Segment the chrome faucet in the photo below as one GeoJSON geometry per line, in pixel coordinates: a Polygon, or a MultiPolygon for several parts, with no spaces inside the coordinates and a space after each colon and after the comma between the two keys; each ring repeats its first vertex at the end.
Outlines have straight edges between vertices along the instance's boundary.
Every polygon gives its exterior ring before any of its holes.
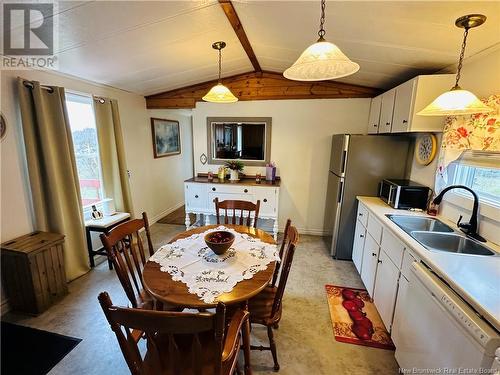
{"type": "Polygon", "coordinates": [[[479,200],[478,196],[473,190],[466,186],[462,185],[451,185],[442,190],[440,194],[434,198],[433,203],[439,205],[441,202],[445,193],[453,189],[463,189],[469,191],[473,196],[474,200],[472,212],[471,217],[469,223],[462,223],[461,221],[463,216],[461,214],[457,222],[457,226],[468,236],[482,242],[487,242],[484,238],[477,233],[478,222],[477,215],[478,217],[479,200]]]}

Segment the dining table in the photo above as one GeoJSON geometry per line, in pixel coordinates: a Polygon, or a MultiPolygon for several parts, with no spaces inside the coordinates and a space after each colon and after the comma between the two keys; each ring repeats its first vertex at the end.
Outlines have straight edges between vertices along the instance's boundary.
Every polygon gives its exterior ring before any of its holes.
{"type": "MultiPolygon", "coordinates": [[[[248,301],[264,289],[271,281],[276,265],[277,257],[251,276],[237,282],[232,289],[219,295],[212,301],[206,301],[197,294],[190,291],[188,285],[172,275],[156,260],[147,260],[143,272],[143,284],[146,291],[158,301],[169,306],[197,309],[201,311],[216,307],[218,302],[223,302],[229,309],[239,307],[248,310],[248,301]]],[[[195,238],[211,230],[222,229],[233,230],[250,240],[254,239],[268,245],[276,245],[274,238],[263,230],[241,225],[224,224],[223,226],[217,225],[210,225],[193,228],[177,235],[168,242],[173,246],[181,240],[195,238]]],[[[250,335],[250,324],[248,320],[242,331],[244,346],[245,374],[251,374],[249,345],[250,335]]],[[[242,248],[238,249],[236,241],[230,248],[236,253],[245,251],[242,242],[238,242],[242,248]]],[[[211,267],[208,261],[203,267],[211,267]]]]}

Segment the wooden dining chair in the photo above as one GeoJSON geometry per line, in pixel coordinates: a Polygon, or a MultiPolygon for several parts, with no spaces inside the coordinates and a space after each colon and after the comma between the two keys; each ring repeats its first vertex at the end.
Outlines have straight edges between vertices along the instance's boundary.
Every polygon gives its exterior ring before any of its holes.
{"type": "Polygon", "coordinates": [[[286,286],[294,255],[295,249],[299,240],[299,235],[297,230],[294,226],[289,225],[287,237],[282,255],[283,259],[277,287],[273,285],[268,286],[256,296],[249,300],[248,309],[250,313],[250,322],[266,326],[269,340],[269,347],[259,346],[250,346],[254,350],[270,350],[272,354],[274,363],[274,370],[278,372],[280,367],[278,362],[276,345],[274,339],[273,328],[277,326],[282,316],[282,300],[286,286]]]}
{"type": "Polygon", "coordinates": [[[100,238],[106,251],[114,266],[116,273],[123,288],[133,308],[153,308],[153,300],[144,289],[142,277],[142,271],[147,260],[154,253],[147,215],[144,211],[141,219],[134,219],[126,222],[115,227],[107,234],[101,234],[100,238]],[[143,243],[139,231],[144,228],[148,250],[148,254],[147,259],[143,243]]]}
{"type": "Polygon", "coordinates": [[[218,198],[214,199],[217,220],[217,224],[221,224],[220,210],[224,210],[224,224],[232,224],[245,225],[249,227],[252,226],[256,228],[260,206],[260,199],[255,204],[249,201],[235,200],[225,200],[219,202],[218,198]],[[252,225],[251,213],[254,212],[254,220],[252,225]],[[237,211],[240,211],[239,217],[239,221],[236,220],[237,215],[237,211]],[[246,224],[244,224],[245,220],[245,213],[247,213],[246,224]],[[229,222],[231,213],[232,213],[232,217],[231,222],[229,222]]]}
{"type": "Polygon", "coordinates": [[[185,375],[228,375],[238,372],[237,366],[238,354],[242,340],[242,328],[248,319],[249,313],[240,309],[235,312],[227,326],[225,322],[226,308],[220,301],[216,308],[216,313],[196,313],[170,312],[118,307],[113,305],[108,293],[102,292],[98,298],[107,320],[116,336],[122,352],[132,375],[185,375]],[[146,352],[143,357],[132,334],[134,330],[143,331],[146,339],[146,352]]]}
{"type": "Polygon", "coordinates": [[[287,219],[287,221],[284,229],[283,236],[279,252],[279,255],[280,261],[276,262],[275,268],[271,284],[272,288],[276,285],[276,281],[277,281],[283,259],[283,255],[286,244],[288,238],[290,225],[291,225],[291,219],[287,219]]]}

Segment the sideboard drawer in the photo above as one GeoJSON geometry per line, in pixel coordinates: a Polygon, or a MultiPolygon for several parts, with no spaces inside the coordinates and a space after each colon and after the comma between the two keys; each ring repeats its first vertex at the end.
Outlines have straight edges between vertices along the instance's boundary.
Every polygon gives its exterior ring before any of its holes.
{"type": "MultiPolygon", "coordinates": [[[[250,186],[240,185],[236,183],[234,184],[212,184],[208,185],[208,193],[220,193],[241,194],[242,196],[249,195],[254,195],[254,188],[250,186]]],[[[245,200],[250,200],[250,198],[242,198],[245,200]]]]}
{"type": "Polygon", "coordinates": [[[185,199],[186,209],[190,210],[199,209],[205,209],[207,206],[207,197],[206,186],[202,184],[185,184],[185,199]]]}

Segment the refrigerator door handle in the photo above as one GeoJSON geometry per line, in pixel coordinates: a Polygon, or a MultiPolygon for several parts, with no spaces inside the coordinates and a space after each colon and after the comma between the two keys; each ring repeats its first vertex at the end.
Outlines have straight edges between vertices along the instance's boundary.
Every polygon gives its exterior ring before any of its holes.
{"type": "Polygon", "coordinates": [[[341,173],[344,174],[345,172],[346,166],[347,150],[344,150],[342,154],[341,168],[341,173]]]}
{"type": "Polygon", "coordinates": [[[341,180],[339,185],[339,189],[337,202],[340,203],[341,203],[343,195],[343,190],[344,182],[345,181],[341,180]]]}

